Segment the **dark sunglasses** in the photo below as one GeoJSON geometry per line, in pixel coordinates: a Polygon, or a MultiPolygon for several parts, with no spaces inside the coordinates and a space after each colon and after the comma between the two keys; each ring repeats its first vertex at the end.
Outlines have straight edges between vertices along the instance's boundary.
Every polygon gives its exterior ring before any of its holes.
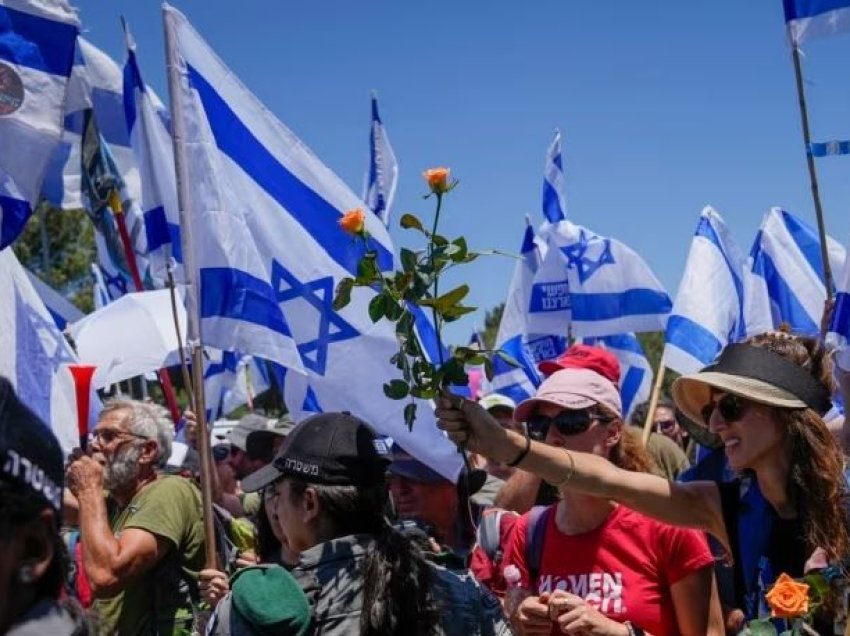
{"type": "Polygon", "coordinates": [[[669,420],[662,420],[655,422],[655,427],[659,430],[669,430],[675,427],[676,421],[674,418],[669,420]]]}
{"type": "Polygon", "coordinates": [[[587,431],[595,420],[605,423],[611,422],[615,418],[595,412],[588,409],[581,410],[566,410],[553,417],[536,414],[532,415],[527,422],[528,434],[533,440],[542,441],[546,438],[550,426],[554,425],[557,431],[562,435],[567,436],[580,434],[587,431]]]}
{"type": "Polygon", "coordinates": [[[726,422],[731,423],[740,420],[752,402],[746,399],[733,394],[726,393],[719,399],[708,404],[702,409],[701,414],[704,421],[707,425],[715,409],[717,409],[726,422]]]}

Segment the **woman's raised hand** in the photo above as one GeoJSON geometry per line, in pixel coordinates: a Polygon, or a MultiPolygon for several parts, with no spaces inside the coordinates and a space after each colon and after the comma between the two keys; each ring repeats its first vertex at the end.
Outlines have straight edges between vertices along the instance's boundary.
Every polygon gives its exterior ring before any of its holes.
{"type": "Polygon", "coordinates": [[[446,432],[452,441],[470,451],[478,453],[496,461],[507,462],[515,458],[516,451],[509,441],[508,433],[491,414],[478,403],[454,395],[445,395],[437,398],[436,415],[439,427],[446,432]]]}

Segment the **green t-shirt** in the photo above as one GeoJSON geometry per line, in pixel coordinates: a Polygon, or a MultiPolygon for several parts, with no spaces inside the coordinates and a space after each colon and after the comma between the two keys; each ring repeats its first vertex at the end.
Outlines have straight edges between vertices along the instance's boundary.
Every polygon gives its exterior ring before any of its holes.
{"type": "Polygon", "coordinates": [[[655,462],[657,467],[657,474],[670,481],[675,481],[681,473],[690,467],[690,463],[685,453],[676,442],[662,434],[652,432],[649,437],[646,448],[648,452],[655,462]]]}
{"type": "Polygon", "coordinates": [[[94,601],[93,609],[98,613],[98,634],[118,634],[125,636],[156,634],[190,634],[193,620],[192,608],[189,603],[187,578],[197,582],[197,575],[204,563],[204,538],[200,492],[190,480],[177,476],[161,476],[140,490],[124,510],[112,509],[109,516],[112,530],[116,537],[126,528],[140,528],[164,539],[172,545],[167,554],[154,566],[112,598],[94,601]]]}

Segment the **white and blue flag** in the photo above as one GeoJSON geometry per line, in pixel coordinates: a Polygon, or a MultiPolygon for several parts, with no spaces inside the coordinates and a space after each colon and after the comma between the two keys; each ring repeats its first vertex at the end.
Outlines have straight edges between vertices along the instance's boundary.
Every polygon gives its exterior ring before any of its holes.
{"type": "Polygon", "coordinates": [[[397,161],[378,111],[377,96],[373,93],[371,100],[371,110],[372,118],[370,134],[370,159],[363,198],[367,206],[383,221],[384,225],[389,226],[391,208],[395,194],[398,176],[398,166],[397,161]]]}
{"type": "Polygon", "coordinates": [[[93,303],[95,310],[99,309],[111,302],[112,298],[108,290],[102,270],[98,264],[94,263],[90,264],[93,282],[92,290],[93,298],[93,303]]]}
{"type": "MultiPolygon", "coordinates": [[[[172,139],[167,127],[168,119],[167,111],[155,93],[144,83],[136,56],[135,43],[125,24],[125,37],[127,49],[127,58],[124,69],[123,97],[124,111],[129,138],[138,170],[141,186],[137,201],[142,215],[148,261],[152,278],[162,286],[167,279],[166,267],[172,257],[178,265],[182,264],[182,257],[172,139]]],[[[182,278],[181,268],[177,267],[174,275],[179,282],[182,278]]]]}
{"type": "Polygon", "coordinates": [[[556,130],[554,139],[548,150],[544,172],[544,179],[542,199],[543,214],[550,223],[556,223],[566,218],[565,189],[565,178],[563,170],[560,131],[556,130]]]}
{"type": "MultiPolygon", "coordinates": [[[[193,258],[199,271],[201,330],[205,343],[270,359],[273,348],[280,352],[276,359],[294,368],[303,364],[307,374],[286,372],[284,394],[295,421],[314,411],[350,411],[371,424],[378,432],[391,436],[406,450],[448,478],[455,479],[461,468],[461,458],[453,444],[437,429],[429,404],[421,402],[412,432],[405,425],[403,410],[407,402],[386,399],[382,386],[399,374],[389,360],[398,347],[393,326],[386,321],[372,322],[366,308],[376,292],[367,288],[355,288],[349,305],[338,312],[333,309],[334,289],[342,278],[355,275],[364,246],[342,231],[337,223],[346,211],[363,205],[356,195],[250,93],[176,10],[166,5],[164,9],[167,32],[176,49],[169,53],[180,83],[179,101],[185,111],[171,113],[185,126],[187,163],[190,175],[193,258]],[[298,350],[292,357],[284,345],[294,340],[298,350]],[[240,342],[223,342],[236,334],[240,342]]],[[[367,215],[366,224],[379,267],[385,271],[393,266],[393,247],[384,224],[375,215],[367,215]]]]}
{"type": "Polygon", "coordinates": [[[43,181],[52,157],[61,139],[64,108],[69,77],[73,66],[75,43],[79,27],[76,14],[64,0],[0,0],[0,143],[4,149],[0,156],[0,250],[10,244],[20,235],[40,196],[43,181]]]}
{"type": "Polygon", "coordinates": [[[793,43],[799,44],[807,39],[838,34],[850,31],[850,0],[783,0],[785,18],[789,33],[793,43]]]}
{"type": "Polygon", "coordinates": [[[74,353],[55,323],[53,317],[39,297],[24,269],[17,260],[11,248],[0,250],[0,375],[8,378],[22,401],[50,426],[66,454],[79,444],[74,383],[67,365],[77,361],[74,353]]]}
{"type": "Polygon", "coordinates": [[[51,287],[32,272],[27,269],[25,269],[27,275],[34,288],[50,314],[59,330],[64,331],[66,326],[70,323],[76,322],[84,316],[83,312],[58,292],[51,287]]]}
{"type": "Polygon", "coordinates": [[[635,407],[650,399],[654,375],[650,364],[635,334],[628,333],[594,338],[584,338],[583,343],[606,349],[617,357],[620,367],[620,375],[619,386],[624,418],[628,419],[635,407]]]}
{"type": "Polygon", "coordinates": [[[226,416],[239,407],[252,402],[255,397],[269,389],[270,385],[270,378],[264,362],[260,359],[231,352],[222,352],[208,347],[204,349],[208,355],[204,368],[204,390],[206,403],[207,419],[211,422],[226,416]]]}
{"type": "Polygon", "coordinates": [[[666,327],[663,365],[681,374],[694,373],[713,361],[725,345],[745,339],[744,296],[744,278],[745,258],[720,215],[712,207],[706,207],[701,213],[675,301],[666,327]]]}
{"type": "Polygon", "coordinates": [[[566,337],[570,328],[571,313],[569,276],[566,257],[558,248],[554,236],[550,235],[543,259],[533,277],[530,296],[526,310],[526,333],[549,334],[566,337]]]}
{"type": "Polygon", "coordinates": [[[585,228],[565,220],[554,224],[545,223],[541,232],[561,251],[566,260],[570,294],[571,327],[573,335],[578,338],[601,336],[632,332],[660,331],[664,329],[672,304],[670,297],[644,260],[630,248],[617,240],[600,236],[585,228]]]}
{"type": "Polygon", "coordinates": [[[494,376],[488,388],[511,398],[517,403],[534,395],[541,380],[537,367],[538,362],[557,357],[566,347],[566,333],[563,329],[556,333],[535,333],[530,331],[529,320],[529,308],[532,296],[532,287],[535,276],[544,258],[545,247],[536,236],[533,228],[527,219],[521,251],[521,259],[516,265],[496,338],[496,348],[505,351],[520,363],[519,367],[511,366],[499,357],[494,357],[494,376]]]}
{"type": "MultiPolygon", "coordinates": [[[[823,279],[823,264],[818,232],[795,216],[779,208],[773,208],[765,216],[750,253],[749,266],[745,276],[745,308],[746,330],[748,337],[777,328],[783,323],[788,324],[793,333],[815,336],[819,334],[826,296],[826,291],[823,279]]],[[[845,260],[845,250],[838,242],[828,237],[827,242],[830,263],[833,271],[843,271],[845,260]]]]}

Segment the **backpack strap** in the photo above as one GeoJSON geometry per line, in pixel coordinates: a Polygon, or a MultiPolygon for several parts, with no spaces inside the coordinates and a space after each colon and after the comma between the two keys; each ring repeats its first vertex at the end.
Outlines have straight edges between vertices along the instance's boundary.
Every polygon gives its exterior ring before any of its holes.
{"type": "Polygon", "coordinates": [[[549,518],[555,509],[556,504],[547,506],[534,506],[529,513],[529,519],[526,538],[526,562],[529,573],[529,577],[532,588],[536,590],[537,580],[542,561],[543,546],[549,518]]]}
{"type": "Polygon", "coordinates": [[[503,516],[507,511],[503,509],[494,507],[484,510],[476,534],[477,543],[481,548],[493,564],[497,566],[503,556],[500,543],[500,535],[501,521],[503,516]]]}

